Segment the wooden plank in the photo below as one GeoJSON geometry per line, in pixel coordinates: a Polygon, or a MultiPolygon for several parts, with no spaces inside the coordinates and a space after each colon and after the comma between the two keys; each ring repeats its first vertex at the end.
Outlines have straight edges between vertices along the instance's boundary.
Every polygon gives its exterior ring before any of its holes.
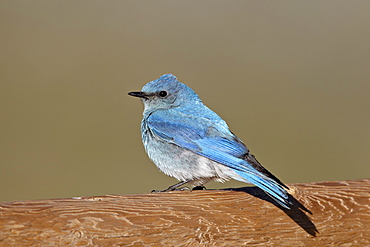
{"type": "Polygon", "coordinates": [[[65,199],[5,202],[0,203],[0,246],[158,246],[237,246],[250,244],[256,246],[370,246],[370,179],[352,181],[343,181],[289,184],[291,194],[297,200],[291,210],[285,210],[277,206],[257,187],[249,187],[232,190],[187,191],[133,195],[114,195],[65,199]]]}

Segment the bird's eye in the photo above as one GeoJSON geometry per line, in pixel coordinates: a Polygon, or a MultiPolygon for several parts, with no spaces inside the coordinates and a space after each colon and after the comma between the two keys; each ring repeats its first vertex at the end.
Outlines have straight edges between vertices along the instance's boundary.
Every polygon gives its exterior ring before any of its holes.
{"type": "Polygon", "coordinates": [[[160,97],[164,97],[167,96],[167,92],[165,91],[160,91],[159,94],[160,97]]]}

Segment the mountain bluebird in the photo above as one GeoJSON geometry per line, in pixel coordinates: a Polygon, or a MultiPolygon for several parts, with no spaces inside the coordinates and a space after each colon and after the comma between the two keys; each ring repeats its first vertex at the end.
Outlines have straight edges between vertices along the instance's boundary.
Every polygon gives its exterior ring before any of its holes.
{"type": "Polygon", "coordinates": [[[205,105],[194,91],[183,83],[179,82],[173,74],[165,74],[158,79],[147,83],[140,92],[130,92],[129,95],[141,98],[144,104],[143,118],[141,124],[142,140],[146,151],[149,157],[162,172],[180,181],[179,183],[169,187],[166,191],[179,190],[180,186],[187,184],[191,186],[201,186],[210,181],[222,182],[231,179],[254,184],[264,191],[283,207],[289,209],[292,204],[284,188],[289,188],[261,165],[251,153],[241,140],[230,131],[225,121],[205,105]]]}

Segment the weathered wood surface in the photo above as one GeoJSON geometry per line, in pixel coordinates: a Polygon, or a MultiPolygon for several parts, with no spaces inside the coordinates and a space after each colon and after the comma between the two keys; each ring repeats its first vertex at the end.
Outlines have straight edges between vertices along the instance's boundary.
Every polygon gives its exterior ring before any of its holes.
{"type": "Polygon", "coordinates": [[[255,187],[250,187],[234,190],[189,191],[133,195],[117,195],[63,199],[9,202],[0,203],[0,246],[240,246],[244,245],[263,246],[370,246],[370,179],[353,181],[342,181],[299,184],[289,184],[292,194],[297,201],[292,210],[284,210],[274,205],[264,193],[255,187]]]}

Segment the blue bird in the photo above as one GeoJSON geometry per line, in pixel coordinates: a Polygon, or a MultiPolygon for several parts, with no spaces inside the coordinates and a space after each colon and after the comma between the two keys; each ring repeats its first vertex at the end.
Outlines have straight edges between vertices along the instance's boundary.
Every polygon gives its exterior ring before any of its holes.
{"type": "Polygon", "coordinates": [[[241,140],[232,133],[224,120],[202,103],[198,95],[190,88],[177,80],[173,74],[165,74],[158,79],[147,83],[140,92],[130,92],[129,95],[141,98],[144,105],[143,118],[141,124],[142,141],[149,157],[163,173],[175,178],[180,182],[163,191],[179,190],[180,186],[187,184],[194,187],[201,186],[210,181],[222,182],[233,179],[258,186],[283,207],[289,209],[292,204],[286,191],[288,187],[261,165],[251,153],[241,140]]]}

